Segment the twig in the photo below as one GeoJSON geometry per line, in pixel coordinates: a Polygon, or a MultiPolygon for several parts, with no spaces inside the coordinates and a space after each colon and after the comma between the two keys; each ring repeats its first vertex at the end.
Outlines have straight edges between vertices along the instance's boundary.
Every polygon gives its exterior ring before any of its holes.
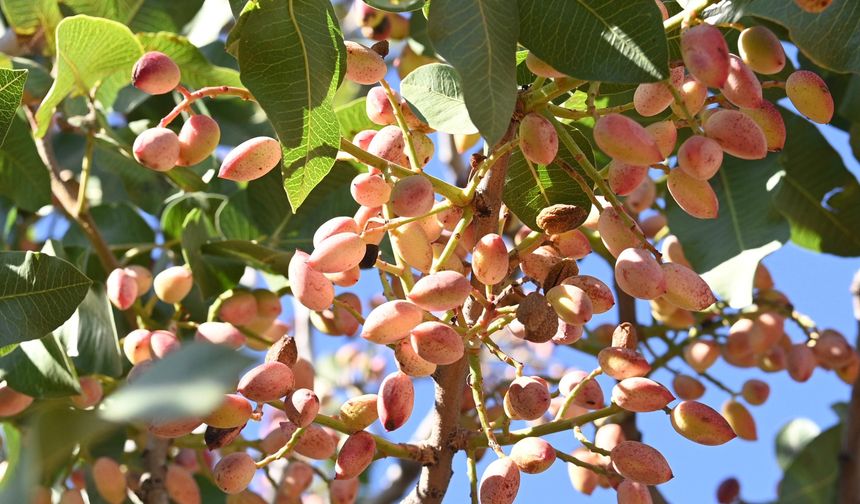
{"type": "Polygon", "coordinates": [[[422,170],[418,160],[417,153],[412,136],[404,117],[399,101],[388,83],[385,79],[381,79],[380,83],[388,99],[393,111],[397,124],[401,130],[404,141],[406,143],[410,165],[413,172],[421,172],[422,170]]]}
{"type": "Polygon", "coordinates": [[[287,443],[276,452],[265,457],[255,464],[258,469],[266,467],[271,463],[282,458],[289,456],[289,455],[298,443],[306,431],[306,427],[300,427],[295,430],[287,443]]]}
{"type": "Polygon", "coordinates": [[[455,252],[461,238],[467,226],[471,223],[473,212],[471,207],[465,207],[461,218],[458,222],[451,234],[445,246],[440,254],[433,262],[430,272],[433,273],[438,272],[440,268],[444,265],[455,252]]]}
{"type": "Polygon", "coordinates": [[[205,87],[186,95],[184,99],[169,113],[159,122],[159,127],[165,127],[168,125],[186,109],[190,109],[190,105],[195,101],[205,97],[213,97],[221,95],[227,95],[240,97],[244,100],[253,100],[253,96],[248,89],[230,86],[214,86],[212,87],[205,87]]]}
{"type": "Polygon", "coordinates": [[[476,456],[474,448],[467,451],[467,474],[470,484],[470,498],[471,504],[478,504],[478,481],[476,463],[476,456]]]}
{"type": "Polygon", "coordinates": [[[574,437],[587,449],[592,452],[607,456],[610,455],[610,452],[604,449],[598,447],[586,437],[582,431],[581,426],[575,425],[573,428],[574,437]]]}
{"type": "MultiPolygon", "coordinates": [[[[385,456],[389,456],[404,459],[416,461],[423,464],[432,463],[435,459],[434,449],[430,446],[405,443],[394,443],[376,435],[370,434],[374,439],[378,452],[385,456]]],[[[325,426],[345,434],[351,434],[355,432],[340,420],[330,416],[319,414],[314,420],[315,423],[325,426]]],[[[279,401],[270,403],[278,407],[279,401]]],[[[282,402],[280,406],[282,409],[282,402]]]]}
{"type": "Polygon", "coordinates": [[[561,123],[553,116],[546,114],[546,116],[553,124],[557,132],[562,143],[594,182],[600,190],[602,194],[616,210],[625,225],[638,237],[644,248],[648,250],[659,260],[661,256],[660,252],[651,244],[625,210],[615,194],[607,185],[594,166],[588,159],[561,123]]]}
{"type": "Polygon", "coordinates": [[[597,367],[592,371],[575,386],[567,397],[555,416],[555,420],[559,420],[564,419],[567,411],[574,402],[579,393],[583,390],[587,383],[594,379],[603,372],[601,368],[597,367]]]}
{"type": "MultiPolygon", "coordinates": [[[[365,151],[348,140],[341,137],[340,149],[356,158],[360,162],[396,176],[403,177],[416,174],[412,170],[374,155],[365,151]]],[[[427,178],[433,186],[435,191],[449,200],[456,206],[466,206],[470,201],[464,197],[463,190],[440,179],[422,172],[421,175],[427,178]]]]}
{"type": "Polygon", "coordinates": [[[480,365],[480,356],[478,352],[469,353],[469,357],[470,378],[469,383],[476,408],[479,420],[487,440],[489,446],[500,457],[504,457],[505,455],[495,438],[493,430],[488,418],[483,395],[483,379],[480,365]]]}
{"type": "Polygon", "coordinates": [[[587,469],[598,474],[608,476],[609,472],[605,468],[588,463],[568,454],[556,449],[556,457],[561,460],[568,463],[587,469]]]}

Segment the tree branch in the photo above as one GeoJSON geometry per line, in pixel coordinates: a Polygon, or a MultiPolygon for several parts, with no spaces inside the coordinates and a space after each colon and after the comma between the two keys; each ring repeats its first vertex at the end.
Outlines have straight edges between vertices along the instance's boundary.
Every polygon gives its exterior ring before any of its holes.
{"type": "Polygon", "coordinates": [[[432,415],[432,429],[427,443],[437,449],[437,462],[423,467],[417,486],[413,490],[402,502],[408,504],[428,504],[441,503],[446,492],[453,472],[452,467],[453,458],[456,451],[456,442],[459,432],[459,419],[467,366],[466,355],[452,365],[440,366],[433,375],[435,386],[435,403],[432,415]]]}
{"type": "MultiPolygon", "coordinates": [[[[447,490],[453,472],[452,467],[453,458],[461,441],[459,419],[467,368],[467,358],[465,354],[460,360],[453,364],[439,367],[433,376],[435,384],[435,405],[432,414],[433,422],[428,444],[437,450],[437,461],[423,468],[417,485],[413,490],[402,502],[408,504],[428,504],[441,503],[447,490]]],[[[473,204],[475,212],[473,220],[476,238],[496,232],[509,154],[505,154],[494,163],[484,179],[479,183],[473,204]]],[[[494,151],[508,143],[516,133],[517,122],[512,120],[504,137],[494,147],[494,151]]]]}
{"type": "Polygon", "coordinates": [[[148,479],[141,484],[141,496],[143,501],[147,504],[168,504],[168,496],[166,488],[167,456],[169,445],[169,440],[160,438],[152,434],[148,434],[146,448],[143,454],[144,465],[149,475],[148,479]]]}
{"type": "MultiPolygon", "coordinates": [[[[78,197],[86,197],[82,190],[78,195],[72,181],[63,181],[60,175],[61,169],[50,141],[50,136],[38,137],[34,135],[35,146],[42,161],[48,169],[51,180],[52,193],[62,212],[71,220],[77,223],[82,230],[95,251],[106,274],[119,267],[120,263],[99,231],[94,220],[84,204],[78,201],[78,197]]],[[[142,485],[142,496],[145,504],[168,504],[168,498],[165,487],[166,464],[169,441],[155,436],[150,433],[147,437],[147,445],[143,455],[145,466],[151,477],[142,485]]],[[[130,328],[137,328],[137,322],[133,310],[123,310],[123,314],[130,328]]],[[[33,132],[37,129],[35,117],[31,109],[23,107],[33,132]]]]}
{"type": "MultiPolygon", "coordinates": [[[[639,332],[639,327],[637,322],[636,305],[635,299],[622,290],[615,281],[615,289],[618,302],[619,323],[628,322],[633,325],[637,332],[639,332]]],[[[620,423],[626,439],[631,440],[641,440],[642,435],[637,426],[635,412],[624,416],[620,423]]],[[[653,504],[668,504],[657,487],[649,487],[653,504]]]]}
{"type": "MultiPolygon", "coordinates": [[[[497,231],[499,214],[501,207],[501,201],[510,155],[510,148],[508,152],[495,162],[477,188],[473,202],[474,212],[473,222],[476,239],[497,231]]],[[[512,120],[504,137],[494,147],[494,151],[505,145],[514,137],[518,123],[512,120]]]]}
{"type": "MultiPolygon", "coordinates": [[[[838,504],[860,504],[860,380],[852,385],[851,396],[847,414],[843,427],[843,434],[841,448],[838,460],[839,465],[838,486],[838,504]]],[[[860,269],[852,280],[850,290],[852,297],[853,312],[858,324],[855,348],[860,344],[860,269]]]]}

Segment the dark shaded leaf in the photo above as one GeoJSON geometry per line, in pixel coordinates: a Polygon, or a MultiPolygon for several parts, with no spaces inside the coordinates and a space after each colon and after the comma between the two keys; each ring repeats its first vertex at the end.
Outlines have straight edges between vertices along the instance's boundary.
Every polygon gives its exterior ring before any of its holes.
{"type": "Polygon", "coordinates": [[[40,338],[59,326],[70,317],[85,296],[91,283],[88,278],[66,261],[42,253],[32,252],[0,252],[0,346],[40,338]]]}
{"type": "Polygon", "coordinates": [[[211,221],[204,215],[200,209],[193,209],[187,216],[183,224],[183,230],[181,241],[183,256],[193,272],[195,284],[199,287],[203,298],[212,298],[236,286],[244,271],[244,265],[236,260],[213,256],[206,256],[201,249],[209,240],[217,239],[217,233],[211,221]]]}
{"type": "MultiPolygon", "coordinates": [[[[561,166],[554,164],[546,166],[533,164],[527,161],[517,148],[511,155],[504,188],[503,200],[510,209],[524,224],[532,229],[539,229],[536,223],[536,217],[543,208],[555,204],[568,204],[580,206],[587,211],[591,206],[591,202],[580,186],[561,166]]],[[[565,127],[593,165],[594,155],[590,144],[580,131],[570,126],[565,127]]],[[[558,159],[574,169],[579,169],[581,176],[585,177],[574,158],[562,145],[559,150],[558,159]]]]}
{"type": "Polygon", "coordinates": [[[22,393],[38,398],[63,397],[80,393],[77,377],[72,365],[55,335],[49,334],[40,339],[21,342],[15,350],[0,358],[0,375],[14,389],[22,393]]]}
{"type": "Polygon", "coordinates": [[[668,74],[668,50],[660,12],[652,0],[519,0],[520,42],[537,56],[562,72],[579,79],[627,83],[650,82],[664,79],[668,74]]]}
{"type": "Polygon", "coordinates": [[[517,93],[516,68],[515,56],[519,29],[517,3],[507,0],[434,0],[430,5],[430,14],[428,20],[428,33],[435,50],[455,68],[462,84],[464,102],[469,112],[469,116],[489,144],[495,144],[507,131],[514,109],[517,93]]]}
{"type": "Polygon", "coordinates": [[[769,181],[779,169],[778,154],[772,154],[763,160],[746,161],[727,156],[717,175],[710,182],[719,199],[719,216],[715,219],[703,220],[689,216],[671,198],[667,198],[667,216],[670,228],[684,245],[686,255],[696,271],[701,272],[711,287],[734,307],[747,306],[752,300],[752,284],[754,272],[759,261],[768,254],[780,248],[789,238],[789,225],[783,216],[774,208],[769,191],[769,181]]]}
{"type": "Polygon", "coordinates": [[[791,136],[778,160],[782,169],[773,199],[775,206],[788,220],[791,225],[791,240],[800,246],[818,252],[824,252],[842,256],[860,256],[860,231],[857,224],[860,220],[860,185],[852,173],[846,169],[840,156],[826,140],[817,128],[804,119],[789,113],[785,112],[786,127],[791,136]]]}

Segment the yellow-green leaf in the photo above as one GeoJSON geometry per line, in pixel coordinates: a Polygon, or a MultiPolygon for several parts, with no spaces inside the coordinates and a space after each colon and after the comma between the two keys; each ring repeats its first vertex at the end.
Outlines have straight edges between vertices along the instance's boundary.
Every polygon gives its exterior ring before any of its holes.
{"type": "Polygon", "coordinates": [[[143,51],[141,44],[126,26],[114,21],[80,15],[64,19],[57,27],[57,49],[56,79],[36,114],[36,118],[38,125],[37,136],[42,137],[46,132],[55,109],[66,97],[73,93],[80,94],[90,93],[100,83],[115,73],[123,73],[130,81],[132,67],[143,51]]]}

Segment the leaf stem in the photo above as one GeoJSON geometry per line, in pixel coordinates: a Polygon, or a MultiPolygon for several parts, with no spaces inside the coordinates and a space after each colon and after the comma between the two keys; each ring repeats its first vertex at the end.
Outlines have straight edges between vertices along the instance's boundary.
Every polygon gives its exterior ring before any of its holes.
{"type": "Polygon", "coordinates": [[[599,108],[595,108],[592,115],[588,110],[584,111],[575,110],[560,106],[551,103],[547,104],[547,110],[555,116],[566,119],[576,120],[590,117],[604,115],[612,113],[619,113],[631,110],[634,108],[633,102],[611,107],[599,108]]]}
{"type": "Polygon", "coordinates": [[[466,454],[467,456],[467,474],[470,484],[470,498],[471,504],[479,504],[478,495],[478,483],[476,463],[476,455],[474,449],[469,449],[466,454]]]}
{"type": "Polygon", "coordinates": [[[685,9],[664,21],[663,26],[665,31],[670,31],[681,25],[684,20],[697,14],[716,1],[717,0],[697,0],[687,5],[685,9]]]}
{"type": "Polygon", "coordinates": [[[561,460],[565,462],[573,464],[573,465],[587,469],[595,473],[608,476],[609,472],[605,469],[601,467],[588,463],[566,453],[556,449],[556,457],[561,460]]]}
{"type": "Polygon", "coordinates": [[[574,437],[586,448],[590,451],[596,453],[607,456],[610,455],[610,452],[598,447],[586,437],[582,430],[580,425],[574,425],[573,428],[574,437]]]}
{"type": "Polygon", "coordinates": [[[537,110],[552,100],[582,85],[587,81],[567,77],[555,79],[549,84],[542,87],[531,90],[524,95],[524,110],[527,111],[537,110]]]}
{"type": "Polygon", "coordinates": [[[349,312],[362,326],[365,322],[365,320],[361,313],[353,307],[348,303],[341,300],[335,297],[332,303],[337,307],[339,307],[349,312]]]}
{"type": "Polygon", "coordinates": [[[688,124],[695,134],[700,134],[703,132],[701,126],[694,116],[689,111],[683,98],[678,90],[672,85],[670,80],[667,80],[663,83],[673,96],[675,103],[681,111],[683,117],[687,120],[688,124]]]}

